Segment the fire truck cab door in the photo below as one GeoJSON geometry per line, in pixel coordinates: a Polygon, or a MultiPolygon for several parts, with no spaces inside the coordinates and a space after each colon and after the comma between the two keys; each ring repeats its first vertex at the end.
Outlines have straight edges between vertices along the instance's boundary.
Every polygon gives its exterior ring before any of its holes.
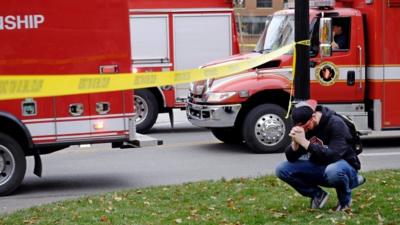
{"type": "Polygon", "coordinates": [[[321,102],[327,103],[350,102],[363,102],[365,90],[365,53],[363,31],[362,20],[361,16],[354,16],[350,17],[332,17],[332,42],[332,51],[330,56],[321,58],[320,53],[316,54],[318,52],[319,44],[318,36],[319,34],[319,24],[318,20],[314,24],[313,31],[311,37],[311,55],[314,50],[314,55],[310,56],[312,68],[310,72],[311,88],[311,96],[321,102]],[[336,37],[333,36],[336,31],[336,37]]]}
{"type": "MultiPolygon", "coordinates": [[[[383,89],[382,112],[382,128],[400,128],[400,104],[399,106],[400,93],[399,89],[400,85],[399,75],[400,67],[399,68],[400,57],[399,53],[400,49],[400,44],[399,39],[400,33],[398,27],[400,9],[400,5],[389,5],[383,4],[382,12],[381,29],[380,38],[382,38],[381,46],[382,52],[383,77],[379,77],[375,74],[373,75],[376,80],[383,79],[383,89]]],[[[375,68],[380,68],[379,63],[375,68]]]]}

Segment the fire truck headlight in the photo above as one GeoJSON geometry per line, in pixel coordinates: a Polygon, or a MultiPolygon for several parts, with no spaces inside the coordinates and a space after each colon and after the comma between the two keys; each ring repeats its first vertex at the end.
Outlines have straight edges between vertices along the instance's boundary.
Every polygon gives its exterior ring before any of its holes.
{"type": "Polygon", "coordinates": [[[191,83],[190,86],[190,92],[195,95],[201,95],[203,93],[205,86],[204,84],[191,83]]]}
{"type": "Polygon", "coordinates": [[[212,103],[216,103],[221,102],[232,97],[238,93],[236,92],[210,92],[206,94],[205,99],[207,102],[212,103]]]}
{"type": "Polygon", "coordinates": [[[190,84],[189,90],[192,94],[194,90],[194,86],[195,86],[193,82],[191,83],[190,84]]]}

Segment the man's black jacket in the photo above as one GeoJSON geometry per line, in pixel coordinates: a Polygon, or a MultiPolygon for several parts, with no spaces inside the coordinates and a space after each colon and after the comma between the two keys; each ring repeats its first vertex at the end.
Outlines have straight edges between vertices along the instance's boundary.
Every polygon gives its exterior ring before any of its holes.
{"type": "Polygon", "coordinates": [[[346,160],[351,166],[357,170],[360,170],[360,162],[355,152],[350,144],[352,137],[348,128],[344,121],[332,110],[318,105],[317,110],[322,112],[322,116],[318,125],[314,129],[307,132],[305,137],[309,140],[315,140],[315,137],[319,139],[323,142],[323,145],[316,143],[310,143],[308,150],[307,150],[300,146],[300,148],[294,152],[290,144],[287,148],[285,152],[288,161],[293,162],[297,160],[305,154],[309,153],[309,160],[317,164],[327,165],[342,159],[346,160]]]}

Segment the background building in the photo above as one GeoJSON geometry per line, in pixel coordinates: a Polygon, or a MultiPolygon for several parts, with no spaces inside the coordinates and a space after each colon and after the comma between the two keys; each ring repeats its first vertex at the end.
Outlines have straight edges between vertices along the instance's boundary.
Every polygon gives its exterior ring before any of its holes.
{"type": "Polygon", "coordinates": [[[287,1],[283,0],[234,0],[237,26],[238,30],[241,52],[248,52],[254,49],[256,43],[260,35],[264,28],[266,20],[268,19],[268,16],[278,10],[283,9],[284,3],[287,1]]]}

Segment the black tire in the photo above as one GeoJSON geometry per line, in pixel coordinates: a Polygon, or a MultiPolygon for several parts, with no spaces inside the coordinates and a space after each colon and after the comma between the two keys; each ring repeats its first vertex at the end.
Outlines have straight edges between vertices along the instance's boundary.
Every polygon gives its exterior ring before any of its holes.
{"type": "Polygon", "coordinates": [[[257,106],[250,111],[245,118],[242,131],[243,131],[243,137],[247,145],[256,153],[270,153],[283,152],[285,148],[290,142],[290,138],[288,134],[292,126],[291,119],[285,119],[286,112],[287,111],[280,106],[275,104],[264,104],[257,106]]]}
{"type": "Polygon", "coordinates": [[[158,116],[159,110],[159,106],[156,98],[154,94],[150,91],[146,89],[142,89],[140,90],[135,90],[134,93],[134,100],[136,115],[135,117],[136,121],[136,131],[139,133],[146,133],[152,128],[156,121],[158,116]]]}
{"type": "Polygon", "coordinates": [[[7,135],[0,133],[0,195],[2,196],[7,195],[13,192],[17,188],[18,188],[22,181],[25,175],[26,169],[26,159],[23,151],[21,147],[14,139],[7,135]]]}
{"type": "Polygon", "coordinates": [[[230,144],[238,144],[243,142],[243,139],[240,131],[234,128],[211,128],[211,131],[214,136],[219,140],[225,143],[230,144]]]}

